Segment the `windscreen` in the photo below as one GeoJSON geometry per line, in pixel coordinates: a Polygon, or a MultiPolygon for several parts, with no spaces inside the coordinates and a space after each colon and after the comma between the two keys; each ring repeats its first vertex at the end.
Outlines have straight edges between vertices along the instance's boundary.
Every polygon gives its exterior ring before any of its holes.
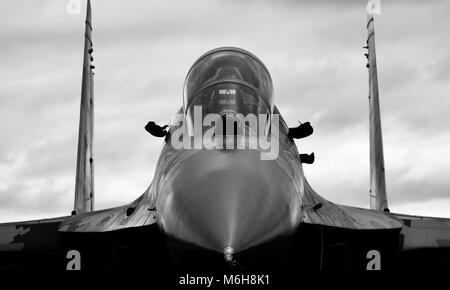
{"type": "Polygon", "coordinates": [[[184,111],[187,120],[193,120],[194,106],[201,106],[203,115],[212,113],[221,115],[230,114],[241,114],[245,116],[249,114],[266,114],[271,117],[273,109],[273,89],[270,75],[262,62],[252,54],[244,50],[233,48],[220,48],[209,52],[204,55],[193,65],[188,74],[185,82],[184,93],[184,111]]]}

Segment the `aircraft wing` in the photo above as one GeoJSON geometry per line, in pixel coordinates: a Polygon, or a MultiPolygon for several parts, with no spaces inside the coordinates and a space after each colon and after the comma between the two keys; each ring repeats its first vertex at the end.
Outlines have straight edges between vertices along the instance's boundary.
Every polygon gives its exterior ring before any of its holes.
{"type": "Polygon", "coordinates": [[[25,250],[50,250],[53,248],[58,247],[60,243],[60,239],[57,232],[60,224],[66,217],[59,217],[57,218],[45,219],[29,221],[6,223],[0,224],[0,253],[7,252],[15,252],[25,250]]]}
{"type": "MultiPolygon", "coordinates": [[[[56,218],[29,221],[6,223],[0,224],[0,271],[11,269],[15,269],[23,267],[25,260],[35,263],[30,267],[39,269],[39,262],[45,261],[52,265],[51,261],[58,261],[60,256],[62,245],[61,237],[58,231],[60,224],[66,217],[60,217],[56,218]]],[[[54,266],[59,263],[53,263],[54,266]]]]}
{"type": "Polygon", "coordinates": [[[306,180],[304,181],[305,190],[303,216],[302,222],[308,224],[314,224],[347,229],[361,230],[384,229],[401,229],[403,226],[402,221],[384,212],[354,207],[335,204],[325,199],[315,192],[306,180]],[[320,204],[320,208],[316,206],[320,204]]]}
{"type": "MultiPolygon", "coordinates": [[[[104,248],[103,258],[118,252],[124,246],[130,246],[134,240],[144,240],[148,238],[158,241],[154,227],[146,227],[155,224],[156,211],[152,207],[153,203],[152,195],[148,195],[148,190],[131,204],[113,208],[70,216],[21,222],[16,222],[0,224],[0,272],[7,270],[33,269],[60,270],[66,268],[67,259],[66,255],[69,250],[76,249],[82,251],[85,262],[92,260],[92,253],[86,255],[86,245],[91,245],[97,243],[104,248]],[[141,235],[136,239],[126,239],[131,235],[141,235]],[[138,227],[143,230],[137,232],[132,230],[138,227]]],[[[107,267],[110,265],[102,265],[97,268],[107,267]]],[[[95,252],[102,252],[97,247],[95,252]]],[[[109,257],[102,260],[108,261],[109,257]]],[[[92,250],[89,248],[88,253],[92,250]]]]}
{"type": "Polygon", "coordinates": [[[401,235],[403,240],[403,250],[413,250],[423,248],[450,248],[450,219],[444,218],[427,217],[406,215],[393,213],[392,216],[402,221],[404,225],[401,231],[401,235]]]}
{"type": "Polygon", "coordinates": [[[315,210],[312,206],[304,208],[303,224],[320,225],[336,228],[355,230],[381,230],[396,229],[400,230],[400,250],[412,250],[430,248],[450,248],[450,219],[429,217],[416,216],[385,212],[335,204],[330,202],[316,194],[311,194],[313,191],[307,183],[308,190],[306,196],[307,204],[315,205],[321,203],[321,207],[315,210]]]}
{"type": "Polygon", "coordinates": [[[339,205],[327,201],[325,201],[320,209],[315,210],[312,208],[306,208],[304,212],[303,222],[309,224],[315,224],[340,228],[360,230],[385,229],[399,229],[403,227],[402,222],[388,214],[378,211],[354,207],[339,205]]]}
{"type": "Polygon", "coordinates": [[[156,219],[156,211],[153,205],[153,199],[151,194],[150,196],[147,191],[131,204],[105,210],[83,213],[70,217],[62,222],[59,229],[60,232],[105,232],[154,224],[156,219]]]}
{"type": "Polygon", "coordinates": [[[314,224],[340,228],[360,230],[383,229],[401,229],[400,233],[402,250],[412,250],[426,248],[450,248],[450,219],[442,218],[415,216],[392,213],[386,213],[374,210],[338,205],[329,202],[318,210],[306,210],[304,216],[303,222],[307,224],[314,224]]]}

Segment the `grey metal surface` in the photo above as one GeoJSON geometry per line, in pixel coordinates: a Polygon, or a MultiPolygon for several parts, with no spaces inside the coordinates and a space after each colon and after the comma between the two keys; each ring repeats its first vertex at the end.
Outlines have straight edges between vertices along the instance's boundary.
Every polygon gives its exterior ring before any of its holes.
{"type": "Polygon", "coordinates": [[[91,58],[92,50],[92,41],[91,10],[90,1],[88,1],[86,19],[83,68],[82,81],[82,88],[80,108],[77,160],[76,171],[75,193],[74,210],[77,213],[89,212],[94,210],[94,167],[93,144],[93,118],[94,114],[93,109],[94,94],[93,85],[93,75],[91,58]]]}
{"type": "Polygon", "coordinates": [[[367,43],[368,49],[369,93],[369,111],[370,115],[369,122],[370,148],[370,208],[382,211],[388,208],[385,179],[384,155],[383,150],[383,144],[380,111],[377,68],[375,45],[374,16],[368,14],[368,19],[367,28],[368,34],[367,43]]]}

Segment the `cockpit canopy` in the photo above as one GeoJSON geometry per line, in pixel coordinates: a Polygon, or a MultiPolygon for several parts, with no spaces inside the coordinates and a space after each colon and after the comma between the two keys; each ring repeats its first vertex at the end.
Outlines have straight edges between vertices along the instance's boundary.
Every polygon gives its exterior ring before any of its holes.
{"type": "Polygon", "coordinates": [[[211,113],[222,115],[230,113],[247,115],[250,114],[266,114],[271,116],[273,109],[273,89],[271,77],[265,65],[255,56],[249,52],[236,48],[225,47],[212,50],[200,57],[194,64],[187,75],[184,88],[184,112],[187,118],[193,120],[194,106],[201,106],[203,115],[211,113]]]}

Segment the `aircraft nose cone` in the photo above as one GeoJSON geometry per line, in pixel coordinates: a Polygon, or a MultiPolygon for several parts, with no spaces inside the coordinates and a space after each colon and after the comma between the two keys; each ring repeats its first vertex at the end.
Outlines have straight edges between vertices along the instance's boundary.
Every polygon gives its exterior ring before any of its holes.
{"type": "Polygon", "coordinates": [[[283,171],[275,161],[260,160],[260,154],[256,151],[214,151],[199,151],[185,160],[175,173],[170,183],[171,192],[165,203],[162,222],[164,230],[182,240],[196,244],[205,248],[221,252],[230,247],[236,252],[261,243],[292,228],[300,207],[296,202],[295,194],[288,176],[283,171]]]}

